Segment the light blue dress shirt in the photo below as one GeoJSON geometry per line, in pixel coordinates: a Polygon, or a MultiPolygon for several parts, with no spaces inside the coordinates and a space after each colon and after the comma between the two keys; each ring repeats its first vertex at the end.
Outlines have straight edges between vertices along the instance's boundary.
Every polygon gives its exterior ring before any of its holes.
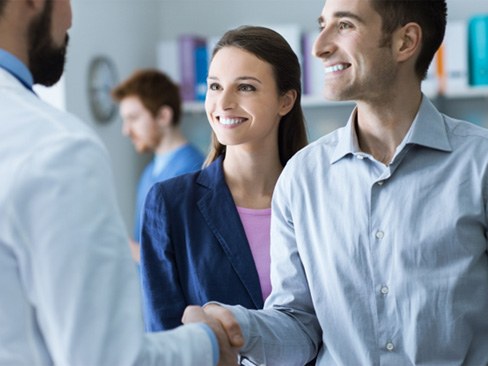
{"type": "Polygon", "coordinates": [[[32,91],[33,83],[33,78],[31,73],[27,67],[16,57],[12,54],[0,48],[0,66],[14,76],[28,89],[32,91]]]}
{"type": "Polygon", "coordinates": [[[355,111],[346,126],[316,141],[297,154],[286,166],[275,189],[271,235],[271,276],[273,290],[262,311],[250,311],[236,307],[231,308],[241,325],[246,341],[243,353],[260,364],[273,365],[302,365],[318,353],[317,365],[488,365],[488,265],[487,242],[488,156],[488,131],[472,124],[455,120],[439,113],[424,96],[419,111],[410,129],[388,166],[360,151],[354,127],[355,111]]]}
{"type": "Polygon", "coordinates": [[[144,170],[139,181],[137,191],[133,237],[135,241],[140,242],[141,227],[142,219],[142,214],[146,196],[153,184],[175,177],[179,175],[199,170],[202,166],[204,161],[204,157],[200,151],[191,144],[187,143],[173,151],[163,154],[156,155],[144,170]]]}

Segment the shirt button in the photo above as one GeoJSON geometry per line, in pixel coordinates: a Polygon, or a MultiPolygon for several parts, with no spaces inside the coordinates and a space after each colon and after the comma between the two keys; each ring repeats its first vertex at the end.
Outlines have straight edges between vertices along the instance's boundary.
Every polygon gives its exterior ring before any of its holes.
{"type": "Polygon", "coordinates": [[[377,231],[375,235],[377,239],[383,239],[384,235],[384,232],[382,231],[377,231]]]}
{"type": "Polygon", "coordinates": [[[358,154],[356,155],[358,159],[363,160],[364,159],[364,155],[358,154]]]}
{"type": "Polygon", "coordinates": [[[386,349],[391,352],[391,351],[395,350],[393,349],[395,348],[393,343],[391,342],[387,342],[386,345],[386,349]]]}
{"type": "Polygon", "coordinates": [[[382,291],[380,292],[384,295],[387,295],[389,292],[389,288],[385,285],[386,286],[382,286],[380,291],[382,291]]]}
{"type": "Polygon", "coordinates": [[[380,186],[382,186],[384,183],[384,181],[379,181],[376,183],[380,186]]]}

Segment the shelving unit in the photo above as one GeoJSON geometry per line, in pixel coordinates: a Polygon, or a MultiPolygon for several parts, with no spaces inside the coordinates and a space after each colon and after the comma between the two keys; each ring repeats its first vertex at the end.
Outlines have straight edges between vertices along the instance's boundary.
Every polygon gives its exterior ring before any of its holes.
{"type": "Polygon", "coordinates": [[[459,99],[482,98],[488,98],[488,86],[483,86],[479,87],[473,87],[467,90],[463,90],[462,92],[454,91],[450,91],[443,94],[444,97],[450,99],[459,99]]]}

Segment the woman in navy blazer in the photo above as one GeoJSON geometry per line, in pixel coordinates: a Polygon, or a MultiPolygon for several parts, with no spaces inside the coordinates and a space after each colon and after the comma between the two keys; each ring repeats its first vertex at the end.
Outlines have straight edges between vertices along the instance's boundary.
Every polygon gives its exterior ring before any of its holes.
{"type": "Polygon", "coordinates": [[[242,220],[242,209],[252,211],[266,210],[270,216],[271,196],[278,177],[289,158],[307,143],[303,113],[300,105],[301,93],[300,68],[297,57],[283,37],[268,28],[247,26],[228,31],[218,42],[213,52],[208,79],[208,88],[205,106],[212,132],[212,144],[205,168],[198,172],[180,176],[154,185],[146,197],[141,237],[141,269],[146,329],[153,332],[180,326],[183,312],[187,305],[202,305],[209,301],[218,301],[228,304],[236,304],[255,309],[262,308],[266,294],[261,285],[269,286],[269,260],[259,257],[259,249],[269,251],[269,217],[256,225],[242,220]],[[264,226],[266,239],[261,241],[264,226]]]}

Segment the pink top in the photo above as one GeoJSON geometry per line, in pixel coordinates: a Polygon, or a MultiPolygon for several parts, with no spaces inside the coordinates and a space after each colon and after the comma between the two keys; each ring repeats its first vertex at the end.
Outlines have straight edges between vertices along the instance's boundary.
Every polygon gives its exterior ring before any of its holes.
{"type": "Polygon", "coordinates": [[[246,234],[257,270],[261,287],[263,299],[267,298],[271,291],[270,272],[270,230],[271,208],[265,209],[253,209],[237,207],[238,212],[246,234]]]}

